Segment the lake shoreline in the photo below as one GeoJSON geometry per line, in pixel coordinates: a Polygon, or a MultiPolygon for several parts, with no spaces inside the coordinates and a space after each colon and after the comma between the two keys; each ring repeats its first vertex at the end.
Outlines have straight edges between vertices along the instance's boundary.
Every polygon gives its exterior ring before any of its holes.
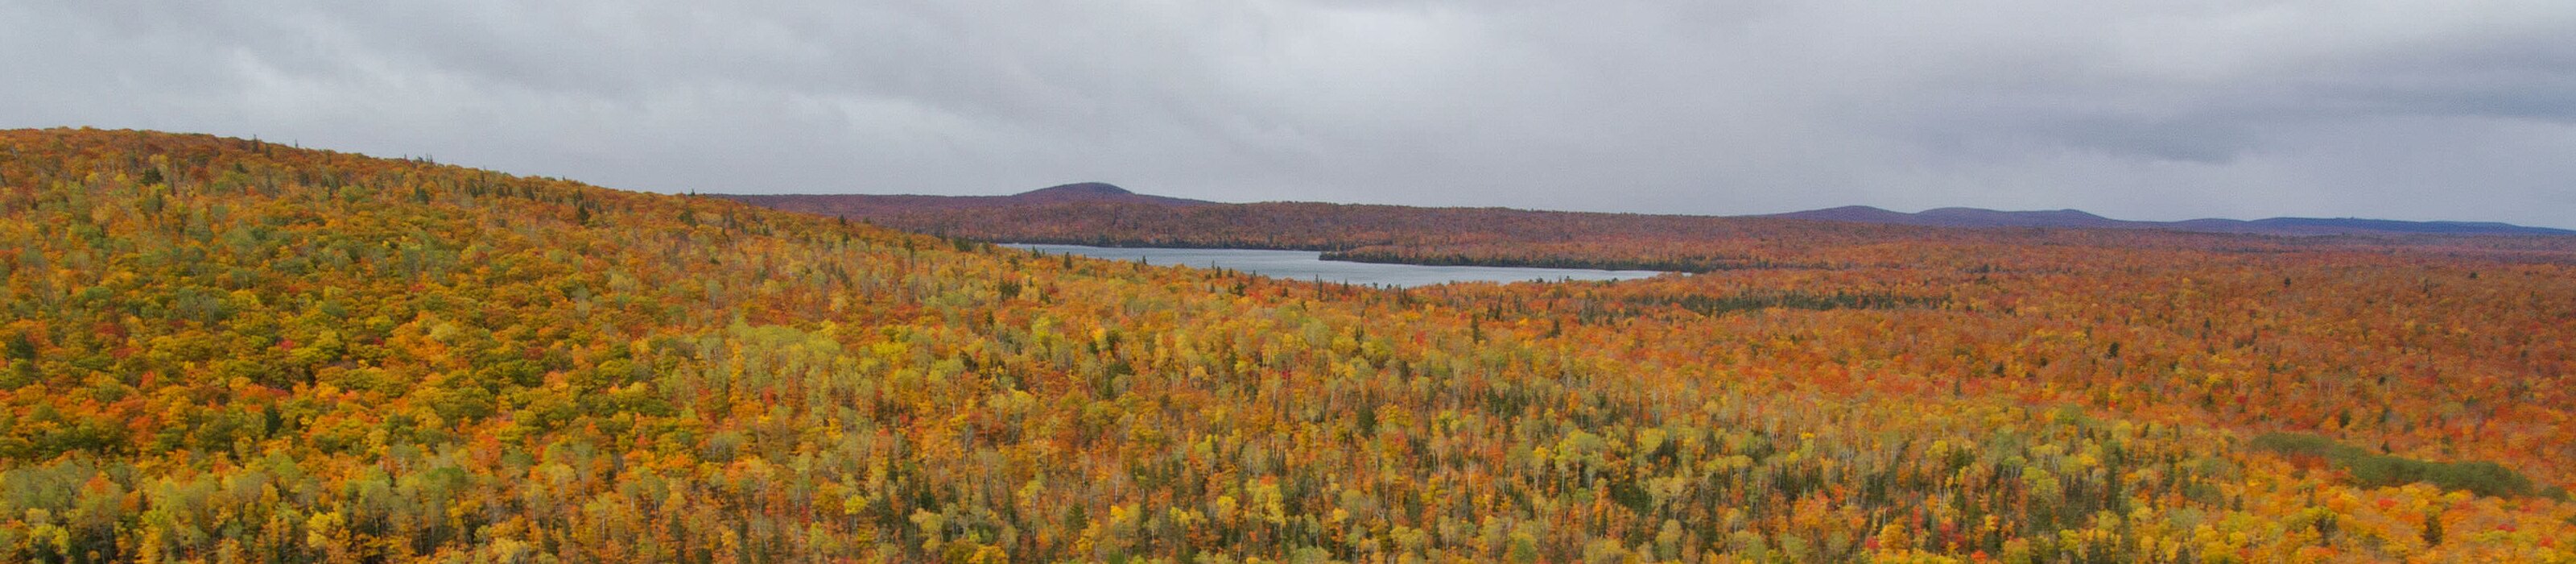
{"type": "Polygon", "coordinates": [[[1450,265],[1328,259],[1325,251],[1285,249],[1181,247],[1118,247],[1048,243],[998,243],[997,246],[1055,254],[1072,254],[1111,260],[1139,260],[1154,264],[1226,269],[1276,278],[1397,287],[1409,287],[1461,282],[1522,282],[1609,281],[1639,279],[1670,273],[1666,271],[1520,266],[1450,265]]]}

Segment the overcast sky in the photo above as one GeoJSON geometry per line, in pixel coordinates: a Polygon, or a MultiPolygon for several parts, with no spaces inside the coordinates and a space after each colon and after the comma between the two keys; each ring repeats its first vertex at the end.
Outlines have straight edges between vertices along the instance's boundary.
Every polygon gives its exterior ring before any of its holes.
{"type": "Polygon", "coordinates": [[[1074,181],[1109,181],[1140,192],[1229,201],[1292,200],[1719,214],[1767,213],[1862,203],[1906,211],[1943,206],[2087,210],[2128,220],[2299,215],[2481,220],[2576,228],[2576,1],[2283,1],[1619,1],[1089,0],[1055,2],[861,1],[644,2],[583,0],[275,1],[0,0],[0,127],[90,126],[204,132],[582,180],[612,187],[666,192],[1003,194],[1074,181]]]}

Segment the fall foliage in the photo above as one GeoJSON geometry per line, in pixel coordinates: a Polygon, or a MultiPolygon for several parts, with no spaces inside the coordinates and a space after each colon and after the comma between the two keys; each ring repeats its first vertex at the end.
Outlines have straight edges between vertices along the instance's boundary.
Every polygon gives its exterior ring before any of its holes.
{"type": "MultiPolygon", "coordinates": [[[[1032,253],[739,204],[199,135],[88,130],[0,131],[0,561],[1298,562],[1977,562],[2567,561],[2576,535],[2575,461],[2576,246],[2562,238],[2302,239],[2159,233],[1862,227],[1790,220],[1668,230],[1532,220],[1510,232],[1425,233],[1386,252],[1630,264],[1670,260],[1708,273],[1612,283],[1458,284],[1391,291],[1032,253]]],[[[1076,234],[1079,217],[1029,226],[1076,234]]]]}

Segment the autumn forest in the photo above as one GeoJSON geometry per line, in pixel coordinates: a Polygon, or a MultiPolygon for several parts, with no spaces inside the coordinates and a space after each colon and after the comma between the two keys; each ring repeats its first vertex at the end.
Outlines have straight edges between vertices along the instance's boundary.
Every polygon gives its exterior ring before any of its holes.
{"type": "Polygon", "coordinates": [[[2134,230],[1933,228],[1808,221],[1350,206],[1191,207],[1073,204],[862,220],[206,135],[57,129],[0,131],[0,562],[2568,562],[2576,551],[2576,236],[2279,237],[2134,230]],[[1361,261],[1668,269],[1645,280],[1375,288],[1018,251],[995,240],[1327,249],[1361,261]]]}

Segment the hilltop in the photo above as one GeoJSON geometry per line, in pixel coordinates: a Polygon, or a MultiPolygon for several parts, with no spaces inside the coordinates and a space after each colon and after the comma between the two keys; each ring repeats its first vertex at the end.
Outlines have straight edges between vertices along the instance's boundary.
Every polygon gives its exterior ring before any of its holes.
{"type": "MultiPolygon", "coordinates": [[[[1763,218],[1664,240],[1647,231],[1592,232],[1540,244],[1497,238],[1601,227],[1505,210],[1439,212],[1444,222],[1383,234],[1480,252],[1612,261],[1704,247],[1777,261],[1723,272],[1612,283],[1463,284],[1384,290],[1028,252],[707,198],[629,192],[566,181],[200,135],[90,130],[7,130],[0,142],[0,561],[731,562],[2029,561],[2560,561],[2575,533],[2576,433],[2575,266],[2570,250],[2525,242],[2409,246],[2132,231],[1951,230],[1763,218]]],[[[1359,213],[1421,219],[1411,208],[1313,208],[1284,222],[1359,213]]]]}

